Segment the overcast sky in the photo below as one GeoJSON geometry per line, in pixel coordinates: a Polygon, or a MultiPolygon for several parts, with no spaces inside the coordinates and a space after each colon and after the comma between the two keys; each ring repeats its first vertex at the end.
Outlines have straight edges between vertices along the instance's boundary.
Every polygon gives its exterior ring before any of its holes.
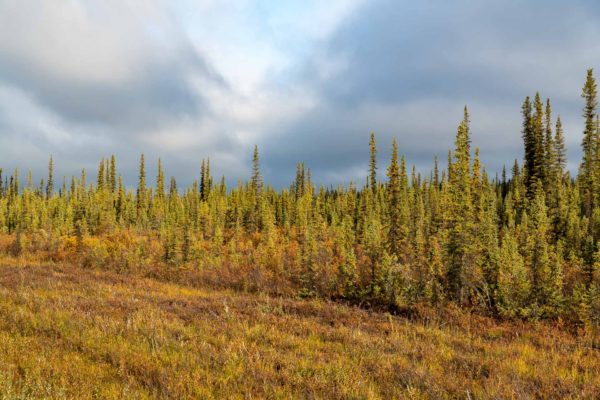
{"type": "Polygon", "coordinates": [[[312,168],[316,182],[328,184],[363,182],[366,175],[369,133],[375,131],[380,150],[379,171],[383,179],[393,136],[410,163],[427,173],[436,154],[445,160],[466,103],[471,110],[473,145],[481,147],[482,161],[493,174],[522,156],[520,106],[526,94],[552,98],[554,114],[560,113],[565,126],[571,169],[576,170],[580,156],[582,99],[580,95],[587,68],[600,68],[600,4],[595,1],[520,1],[282,0],[174,0],[0,0],[0,166],[6,171],[18,166],[23,176],[30,167],[38,179],[44,173],[49,155],[53,153],[57,175],[75,175],[85,166],[93,177],[100,158],[114,153],[128,185],[135,184],[139,154],[145,152],[149,173],[154,176],[157,157],[163,158],[168,176],[175,175],[183,185],[198,177],[201,158],[210,157],[215,176],[226,175],[230,183],[248,177],[253,145],[259,144],[266,181],[280,187],[292,180],[299,159],[312,168]]]}

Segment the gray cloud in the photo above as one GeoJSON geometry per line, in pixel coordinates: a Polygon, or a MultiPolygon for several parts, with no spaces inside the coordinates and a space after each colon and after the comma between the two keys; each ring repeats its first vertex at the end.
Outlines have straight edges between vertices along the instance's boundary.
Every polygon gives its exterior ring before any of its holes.
{"type": "Polygon", "coordinates": [[[200,75],[207,83],[225,86],[225,82],[195,51],[183,35],[174,35],[171,47],[162,46],[144,31],[144,26],[123,26],[132,22],[132,18],[117,20],[115,24],[100,24],[78,7],[65,5],[42,6],[43,11],[50,13],[48,20],[38,21],[41,25],[32,30],[28,25],[35,20],[22,10],[30,8],[33,15],[36,1],[23,1],[32,6],[10,7],[3,11],[1,21],[3,39],[0,39],[0,75],[3,81],[29,92],[40,105],[53,111],[64,119],[73,123],[106,125],[116,128],[141,128],[155,126],[165,120],[201,113],[207,107],[201,93],[195,92],[190,84],[190,78],[200,75]],[[56,10],[72,16],[71,28],[62,26],[56,10]]]}
{"type": "MultiPolygon", "coordinates": [[[[4,145],[3,161],[23,168],[32,167],[38,176],[42,174],[49,154],[54,153],[59,171],[66,174],[77,173],[81,166],[94,170],[101,156],[117,153],[130,176],[135,176],[137,158],[142,151],[156,157],[174,158],[173,153],[161,154],[163,141],[170,139],[166,133],[172,129],[201,129],[203,120],[211,118],[211,104],[203,90],[229,91],[227,83],[196,51],[183,32],[168,21],[158,21],[145,11],[168,12],[166,8],[156,2],[157,10],[145,10],[141,4],[134,10],[130,8],[131,2],[84,5],[78,2],[55,4],[27,0],[19,4],[0,4],[0,85],[4,90],[3,105],[7,110],[2,118],[0,140],[4,145]],[[160,30],[166,31],[166,43],[155,35],[160,30]],[[135,18],[140,11],[144,16],[141,22],[135,18]]],[[[209,143],[221,143],[221,149],[232,142],[228,135],[219,135],[209,143]]],[[[185,159],[185,154],[175,158],[185,159]]]]}
{"type": "Polygon", "coordinates": [[[492,174],[522,155],[520,132],[520,105],[524,97],[539,91],[553,100],[554,115],[560,113],[565,125],[572,169],[577,166],[582,125],[580,92],[586,69],[600,65],[600,6],[591,1],[448,1],[434,0],[418,2],[385,0],[340,2],[326,13],[327,29],[311,26],[308,12],[288,34],[282,33],[297,12],[288,9],[279,25],[272,25],[287,4],[269,11],[264,26],[255,27],[267,5],[257,4],[261,12],[252,12],[252,2],[234,9],[249,16],[233,15],[233,9],[186,8],[185,2],[116,0],[57,3],[25,0],[0,3],[0,167],[33,168],[35,175],[43,175],[49,153],[56,155],[58,174],[77,174],[81,166],[94,170],[100,157],[115,153],[130,185],[134,185],[139,154],[144,151],[150,163],[162,156],[169,175],[177,175],[182,184],[190,183],[197,175],[201,158],[211,157],[215,175],[227,174],[230,184],[248,175],[253,144],[259,144],[266,180],[279,187],[293,179],[296,161],[305,161],[317,182],[331,184],[365,181],[370,131],[376,132],[380,149],[379,175],[384,178],[392,137],[397,137],[402,151],[423,172],[428,172],[436,154],[445,165],[447,149],[451,148],[464,103],[470,106],[474,145],[481,146],[482,160],[492,174]],[[199,33],[195,27],[205,22],[209,28],[199,33]],[[205,19],[223,18],[222,30],[219,22],[205,19]]]}
{"type": "MultiPolygon", "coordinates": [[[[521,2],[464,1],[458,2],[431,1],[417,2],[382,0],[367,3],[318,48],[297,77],[306,85],[313,85],[319,101],[308,113],[299,116],[288,128],[288,135],[279,135],[268,147],[269,153],[278,153],[273,162],[287,167],[290,159],[304,159],[314,166],[316,176],[362,179],[366,171],[369,131],[375,131],[387,151],[392,137],[397,137],[402,151],[423,171],[428,171],[436,154],[445,162],[447,150],[452,147],[456,127],[462,116],[462,105],[468,104],[471,111],[474,145],[480,146],[483,160],[492,174],[522,156],[520,130],[520,105],[524,97],[539,91],[553,100],[555,115],[560,112],[566,125],[570,155],[575,166],[579,157],[580,117],[581,102],[579,96],[587,68],[599,65],[600,7],[594,2],[521,2]],[[323,65],[334,65],[333,74],[322,76],[323,65]]],[[[379,172],[384,172],[389,152],[383,151],[379,172]]]]}

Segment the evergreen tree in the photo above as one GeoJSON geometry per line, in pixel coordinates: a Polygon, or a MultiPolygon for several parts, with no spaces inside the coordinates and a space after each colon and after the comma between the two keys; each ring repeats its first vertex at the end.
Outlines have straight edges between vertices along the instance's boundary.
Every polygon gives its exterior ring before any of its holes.
{"type": "Polygon", "coordinates": [[[399,256],[399,250],[401,223],[402,223],[400,213],[400,198],[401,194],[400,181],[400,171],[398,163],[398,147],[396,139],[393,139],[392,146],[392,151],[391,162],[387,170],[388,182],[387,188],[388,210],[388,246],[389,250],[392,255],[399,256]]]}
{"type": "MultiPolygon", "coordinates": [[[[597,85],[593,73],[593,69],[587,70],[587,78],[582,91],[582,96],[585,100],[585,106],[583,111],[583,115],[585,119],[585,125],[582,143],[583,156],[578,177],[583,205],[584,215],[591,221],[593,210],[595,206],[595,198],[599,195],[594,193],[595,181],[595,150],[598,132],[596,122],[596,110],[598,105],[597,94],[597,85]]],[[[590,223],[590,232],[592,227],[590,223]]]]}
{"type": "Polygon", "coordinates": [[[544,140],[544,151],[545,155],[544,160],[544,176],[546,177],[545,186],[546,193],[557,191],[556,187],[557,183],[556,176],[553,170],[556,164],[557,164],[554,140],[552,129],[552,117],[550,99],[547,99],[546,103],[544,129],[545,133],[544,140]]]}
{"type": "Polygon", "coordinates": [[[305,168],[304,163],[297,162],[297,166],[296,175],[294,190],[297,199],[303,196],[305,187],[305,168]]]}
{"type": "Polygon", "coordinates": [[[49,199],[52,197],[54,190],[53,166],[53,158],[54,157],[50,156],[48,167],[48,179],[46,187],[46,198],[49,199]]]}
{"type": "Polygon", "coordinates": [[[178,191],[176,178],[173,175],[170,179],[169,188],[169,196],[172,198],[178,196],[178,191]]]}
{"type": "Polygon", "coordinates": [[[550,265],[551,259],[550,249],[548,243],[548,233],[549,227],[544,193],[542,189],[538,187],[531,206],[531,213],[529,241],[527,252],[528,252],[528,263],[531,269],[531,296],[533,302],[539,306],[543,306],[547,304],[548,300],[548,293],[547,289],[550,281],[550,265]]]}
{"type": "Polygon", "coordinates": [[[140,158],[139,166],[138,185],[136,195],[136,209],[138,221],[142,220],[146,211],[147,204],[146,199],[146,178],[145,165],[144,154],[142,154],[140,158]]]}
{"type": "Polygon", "coordinates": [[[206,162],[202,159],[201,170],[200,187],[200,191],[201,199],[205,201],[208,199],[208,195],[210,188],[209,189],[210,174],[209,167],[206,162]]]}
{"type": "Polygon", "coordinates": [[[118,182],[118,188],[115,213],[116,213],[117,220],[121,221],[123,217],[124,210],[126,198],[125,200],[125,191],[123,183],[122,177],[123,176],[119,175],[118,182]]]}
{"type": "Polygon", "coordinates": [[[258,199],[261,192],[262,192],[263,186],[262,176],[260,170],[260,161],[259,156],[258,147],[259,146],[255,145],[253,155],[252,164],[252,168],[251,187],[256,199],[258,199]]]}
{"type": "Polygon", "coordinates": [[[539,93],[536,93],[532,107],[529,97],[526,98],[522,106],[523,122],[523,135],[525,151],[525,161],[524,165],[525,183],[528,198],[533,199],[537,186],[543,185],[545,181],[544,172],[545,157],[544,146],[543,105],[539,93]]]}
{"type": "Polygon", "coordinates": [[[473,266],[469,259],[469,252],[470,234],[472,230],[472,208],[470,162],[470,134],[468,114],[465,107],[465,117],[458,128],[456,137],[451,179],[449,183],[451,200],[450,206],[450,214],[448,224],[449,235],[446,247],[448,255],[447,282],[450,295],[459,302],[465,301],[465,275],[471,275],[473,266]]]}
{"type": "Polygon", "coordinates": [[[202,198],[204,199],[204,195],[206,183],[206,168],[204,159],[203,158],[201,165],[200,185],[200,190],[202,198]]]}
{"type": "Polygon", "coordinates": [[[105,187],[105,161],[103,157],[99,164],[98,168],[97,179],[97,188],[98,192],[103,192],[105,187]]]}
{"type": "Polygon", "coordinates": [[[109,182],[109,189],[111,193],[115,193],[117,189],[117,181],[116,162],[116,158],[114,154],[111,157],[110,161],[109,182]]]}
{"type": "Polygon", "coordinates": [[[564,176],[567,161],[566,156],[566,148],[561,119],[559,115],[556,122],[556,129],[555,136],[553,142],[554,146],[555,162],[556,163],[554,167],[558,171],[561,181],[564,176]]]}
{"type": "Polygon", "coordinates": [[[159,157],[158,162],[157,174],[156,183],[156,195],[158,199],[162,201],[164,199],[165,187],[165,183],[164,172],[161,159],[159,157]]]}
{"type": "Polygon", "coordinates": [[[514,234],[513,229],[508,228],[504,233],[499,255],[499,265],[498,288],[496,294],[496,306],[500,315],[508,317],[526,316],[529,312],[527,308],[530,297],[530,283],[526,266],[524,260],[519,251],[519,246],[514,234]]]}
{"type": "Polygon", "coordinates": [[[425,286],[425,295],[431,305],[435,306],[441,303],[444,298],[444,289],[443,262],[442,253],[439,242],[436,236],[433,236],[429,241],[428,249],[429,247],[428,268],[428,274],[425,286]]]}
{"type": "Polygon", "coordinates": [[[205,187],[205,198],[208,199],[208,197],[213,187],[213,179],[211,174],[210,163],[210,158],[207,158],[205,174],[205,180],[206,178],[205,187]]]}
{"type": "Polygon", "coordinates": [[[439,166],[438,164],[439,162],[437,154],[434,158],[434,167],[432,180],[431,182],[434,188],[434,189],[438,189],[440,184],[439,170],[439,166]]]}
{"type": "Polygon", "coordinates": [[[369,145],[370,149],[369,177],[369,186],[372,192],[375,193],[377,189],[377,176],[376,153],[376,144],[375,137],[374,133],[371,133],[369,145]]]}
{"type": "Polygon", "coordinates": [[[533,160],[534,167],[532,173],[533,185],[541,185],[545,188],[546,180],[545,172],[546,158],[544,144],[544,126],[543,119],[544,121],[543,104],[538,91],[535,96],[533,105],[534,111],[532,122],[532,132],[534,144],[534,162],[533,160]]]}

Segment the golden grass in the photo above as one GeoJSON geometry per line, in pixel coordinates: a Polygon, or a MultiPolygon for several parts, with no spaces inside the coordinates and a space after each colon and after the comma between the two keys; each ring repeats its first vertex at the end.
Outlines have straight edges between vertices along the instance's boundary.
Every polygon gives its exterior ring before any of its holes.
{"type": "Polygon", "coordinates": [[[513,399],[542,398],[598,398],[600,394],[600,352],[562,330],[545,324],[531,325],[498,322],[452,309],[437,312],[424,310],[412,319],[397,317],[318,300],[297,300],[189,287],[150,279],[52,264],[21,265],[13,260],[0,267],[0,398],[107,398],[124,399],[167,398],[274,398],[383,399],[398,398],[492,398],[513,399]]]}

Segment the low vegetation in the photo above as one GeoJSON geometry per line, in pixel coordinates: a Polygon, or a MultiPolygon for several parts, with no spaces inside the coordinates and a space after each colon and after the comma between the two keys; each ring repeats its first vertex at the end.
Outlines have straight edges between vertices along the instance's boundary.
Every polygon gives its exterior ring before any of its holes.
{"type": "Polygon", "coordinates": [[[600,352],[559,327],[544,323],[500,322],[451,307],[443,309],[417,308],[400,317],[316,299],[304,300],[190,287],[148,278],[51,263],[32,265],[22,259],[3,259],[0,272],[0,398],[141,398],[332,398],[521,398],[596,398],[600,392],[600,352]]]}

